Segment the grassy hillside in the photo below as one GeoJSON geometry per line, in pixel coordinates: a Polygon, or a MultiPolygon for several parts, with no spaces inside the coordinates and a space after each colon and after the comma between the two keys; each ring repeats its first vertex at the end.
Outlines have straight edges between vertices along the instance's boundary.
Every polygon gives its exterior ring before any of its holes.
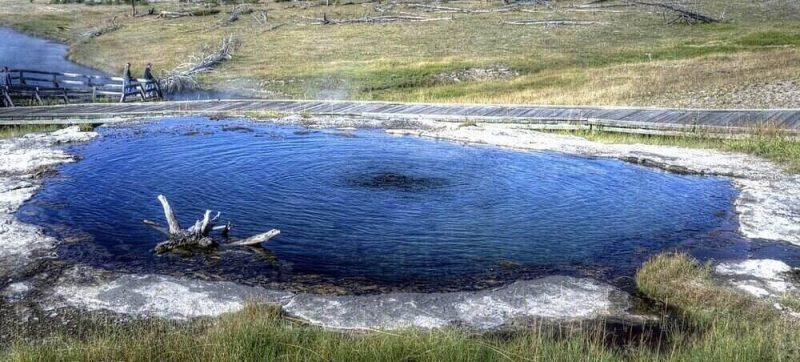
{"type": "MultiPolygon", "coordinates": [[[[551,1],[547,6],[520,6],[516,11],[479,13],[432,12],[406,2],[358,3],[344,2],[326,7],[323,2],[261,2],[246,5],[257,12],[267,10],[268,22],[261,26],[249,13],[230,25],[223,24],[233,6],[221,4],[217,15],[166,19],[155,16],[130,17],[130,6],[88,6],[80,4],[45,4],[40,0],[7,0],[0,11],[0,23],[74,44],[70,55],[75,61],[118,74],[127,60],[135,64],[137,73],[148,60],[158,69],[172,69],[204,48],[214,48],[226,34],[233,34],[242,44],[234,59],[203,79],[204,83],[219,89],[276,97],[369,99],[438,102],[635,105],[715,107],[798,107],[800,93],[800,4],[790,1],[700,0],[697,8],[724,21],[720,23],[691,25],[667,23],[662,12],[653,8],[621,6],[622,1],[605,1],[595,10],[578,7],[587,1],[551,1]],[[395,15],[453,19],[442,21],[312,25],[324,16],[334,21],[370,16],[395,15]],[[122,28],[84,42],[81,34],[114,15],[122,28]],[[511,25],[506,23],[521,20],[575,20],[589,24],[568,26],[511,25]],[[470,71],[491,69],[510,68],[511,75],[474,77],[470,71]]],[[[463,9],[496,10],[504,6],[501,1],[448,1],[437,5],[463,9]]],[[[201,5],[155,3],[156,13],[163,10],[198,9],[201,5]]]]}

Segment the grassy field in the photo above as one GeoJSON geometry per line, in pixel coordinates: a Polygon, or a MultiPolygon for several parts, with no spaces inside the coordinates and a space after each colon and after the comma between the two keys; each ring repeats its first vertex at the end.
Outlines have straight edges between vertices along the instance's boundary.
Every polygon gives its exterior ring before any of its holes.
{"type": "Polygon", "coordinates": [[[7,347],[0,356],[13,361],[232,361],[528,361],[794,361],[800,359],[800,334],[796,333],[796,321],[788,320],[769,305],[723,286],[713,279],[709,268],[682,254],[665,254],[648,261],[636,275],[637,285],[644,294],[658,302],[677,310],[677,317],[663,324],[663,332],[645,344],[645,337],[633,337],[625,343],[609,343],[602,330],[574,324],[560,327],[543,326],[500,333],[479,333],[455,327],[441,330],[408,330],[396,332],[338,332],[307,325],[281,314],[279,308],[263,305],[252,305],[241,312],[224,316],[216,320],[177,324],[155,320],[148,320],[124,324],[105,324],[80,331],[54,332],[52,337],[34,342],[22,341],[7,347]]]}
{"type": "MultiPolygon", "coordinates": [[[[697,0],[702,11],[725,19],[723,23],[694,25],[666,24],[660,11],[638,7],[614,7],[601,12],[575,11],[585,1],[552,1],[549,6],[524,6],[527,12],[479,13],[432,13],[405,6],[404,2],[383,2],[384,15],[412,15],[454,18],[446,21],[321,25],[310,24],[324,15],[333,20],[379,15],[375,3],[352,3],[324,6],[324,2],[281,2],[263,1],[247,6],[268,12],[268,24],[260,25],[248,14],[228,27],[222,24],[231,6],[221,4],[219,15],[168,19],[151,16],[130,17],[130,6],[88,6],[80,4],[49,4],[41,0],[5,0],[0,12],[1,24],[74,44],[69,55],[75,61],[117,74],[127,60],[133,63],[137,73],[147,60],[157,69],[171,69],[206,47],[211,49],[228,33],[242,41],[236,57],[202,80],[218,89],[279,97],[356,99],[441,102],[634,105],[740,107],[798,106],[775,89],[780,82],[800,82],[800,5],[793,1],[697,0]],[[508,78],[454,82],[441,76],[470,69],[507,66],[519,75],[508,78]],[[509,26],[504,20],[563,19],[595,22],[585,26],[509,26]],[[84,42],[82,34],[97,24],[115,16],[122,28],[84,42]]],[[[468,9],[495,9],[504,5],[500,1],[449,1],[444,5],[468,9]]],[[[157,11],[199,7],[195,5],[154,3],[157,11]]],[[[606,6],[620,2],[605,1],[606,6]]]]}
{"type": "Polygon", "coordinates": [[[63,126],[57,125],[30,125],[18,126],[16,125],[8,126],[0,126],[0,139],[3,139],[19,137],[27,134],[34,133],[43,133],[55,131],[59,129],[63,128],[63,126]]]}
{"type": "Polygon", "coordinates": [[[606,132],[597,130],[587,131],[572,131],[563,133],[579,136],[592,141],[611,144],[643,144],[673,146],[692,148],[712,149],[730,152],[736,152],[749,154],[767,159],[785,167],[789,173],[800,173],[800,143],[796,136],[783,134],[778,130],[753,128],[750,132],[749,137],[734,139],[727,139],[705,136],[701,133],[678,136],[665,136],[619,133],[606,132]]]}

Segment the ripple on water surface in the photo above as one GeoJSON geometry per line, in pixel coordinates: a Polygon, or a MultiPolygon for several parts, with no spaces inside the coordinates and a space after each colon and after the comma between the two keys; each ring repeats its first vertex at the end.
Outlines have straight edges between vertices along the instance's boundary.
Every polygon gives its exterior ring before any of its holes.
{"type": "Polygon", "coordinates": [[[674,175],[612,160],[584,158],[550,153],[523,152],[390,135],[375,130],[307,132],[299,128],[235,121],[211,121],[203,119],[176,119],[100,129],[101,139],[72,149],[83,161],[65,166],[19,213],[23,220],[45,226],[48,231],[68,240],[59,249],[61,257],[117,270],[158,272],[234,280],[251,284],[297,286],[327,283],[346,288],[352,285],[420,290],[457,289],[494,285],[513,278],[558,273],[586,274],[609,280],[632,273],[643,259],[671,246],[689,248],[701,241],[736,232],[732,203],[735,193],[727,179],[674,175]],[[163,220],[156,194],[167,194],[184,227],[200,217],[205,208],[219,210],[234,223],[233,236],[244,237],[273,228],[280,228],[283,234],[260,249],[230,249],[187,255],[154,255],[151,248],[164,237],[141,223],[143,219],[163,220]]]}

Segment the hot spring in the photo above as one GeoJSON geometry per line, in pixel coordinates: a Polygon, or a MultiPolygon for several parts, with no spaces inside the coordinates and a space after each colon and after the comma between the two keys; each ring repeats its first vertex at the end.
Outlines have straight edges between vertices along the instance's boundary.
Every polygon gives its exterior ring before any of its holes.
{"type": "Polygon", "coordinates": [[[292,289],[365,293],[387,290],[469,290],[503,284],[517,279],[556,274],[586,276],[619,284],[649,257],[663,250],[678,249],[703,253],[707,246],[734,242],[737,226],[732,204],[737,192],[724,178],[672,174],[610,159],[580,157],[546,152],[526,152],[410,137],[391,136],[379,130],[320,130],[235,120],[216,121],[194,117],[99,128],[100,139],[69,149],[82,160],[60,167],[57,175],[48,179],[40,192],[17,212],[22,221],[42,226],[46,232],[63,240],[57,251],[61,259],[122,272],[167,274],[292,289]],[[182,225],[190,225],[207,209],[222,211],[222,219],[233,221],[232,237],[247,237],[276,227],[283,234],[258,248],[231,248],[156,255],[152,248],[165,237],[141,222],[145,219],[163,221],[163,212],[155,196],[167,195],[182,225]]]}

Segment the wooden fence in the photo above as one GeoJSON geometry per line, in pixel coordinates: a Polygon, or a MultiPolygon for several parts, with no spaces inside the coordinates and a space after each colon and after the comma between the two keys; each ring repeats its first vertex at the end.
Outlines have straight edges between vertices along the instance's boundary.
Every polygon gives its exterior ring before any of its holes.
{"type": "Polygon", "coordinates": [[[127,80],[122,77],[113,77],[67,73],[51,72],[35,70],[14,69],[4,71],[0,68],[0,106],[7,107],[13,107],[22,103],[44,105],[46,100],[67,104],[72,103],[99,102],[124,102],[131,99],[145,101],[162,99],[162,94],[158,80],[152,79],[133,79],[127,80]]]}

